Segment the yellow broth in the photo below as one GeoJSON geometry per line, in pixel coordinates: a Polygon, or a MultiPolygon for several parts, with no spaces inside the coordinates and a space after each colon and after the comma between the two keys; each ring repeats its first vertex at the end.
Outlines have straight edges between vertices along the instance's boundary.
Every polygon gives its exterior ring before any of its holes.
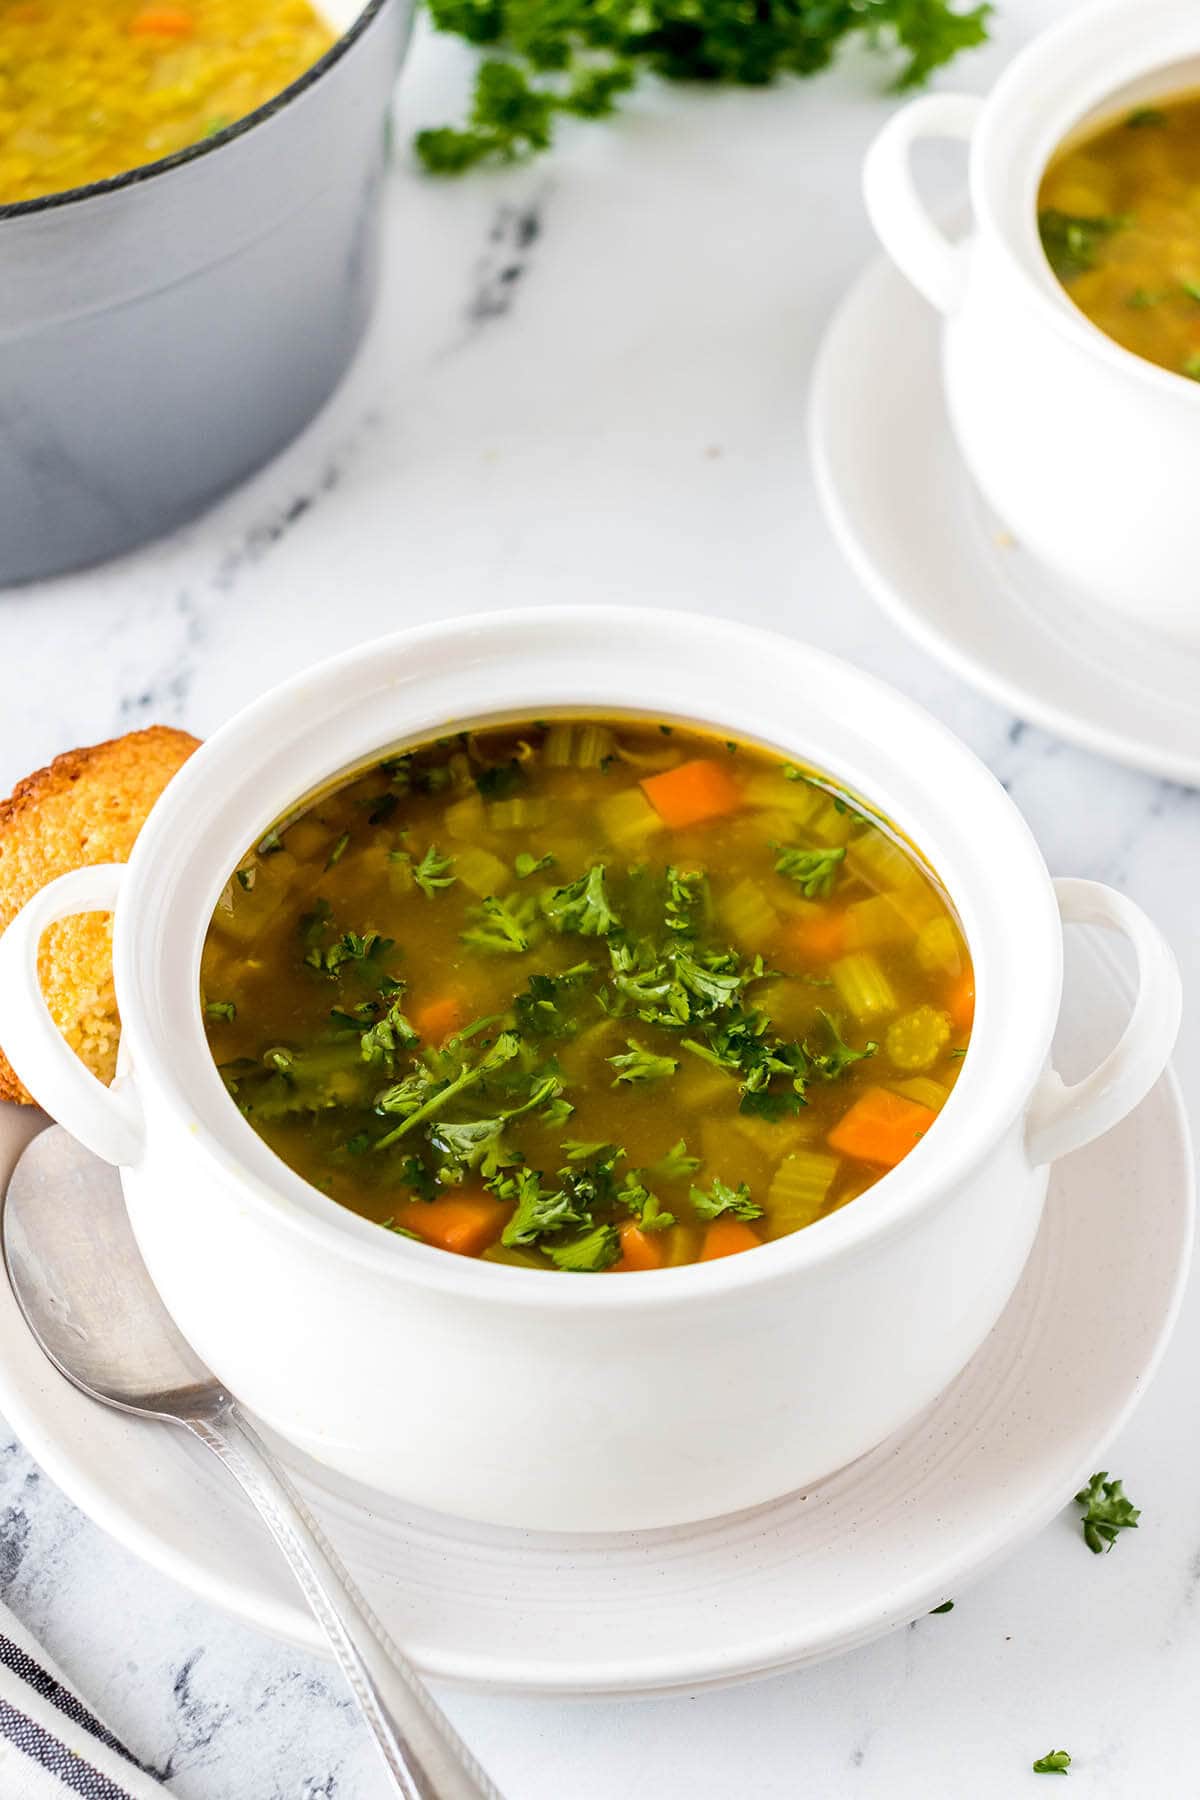
{"type": "Polygon", "coordinates": [[[801,1228],[854,1199],[900,1160],[933,1124],[955,1081],[972,1024],[973,978],[964,938],[946,893],[910,845],[818,776],[760,748],[657,723],[570,719],[460,735],[391,758],[319,796],[249,850],[220,898],[204,948],[200,998],[213,1055],[245,1119],[292,1169],[358,1214],[446,1249],[546,1270],[646,1269],[727,1255],[801,1228]]]}
{"type": "Polygon", "coordinates": [[[1040,233],[1051,267],[1076,305],[1104,333],[1130,351],[1173,372],[1200,380],[1200,95],[1187,94],[1140,107],[1061,149],[1046,170],[1038,196],[1040,233]]]}
{"type": "Polygon", "coordinates": [[[167,156],[216,133],[271,99],[315,62],[334,42],[334,33],[307,0],[184,0],[179,4],[96,3],[80,6],[73,0],[0,0],[0,204],[18,202],[92,183],[167,156]]]}

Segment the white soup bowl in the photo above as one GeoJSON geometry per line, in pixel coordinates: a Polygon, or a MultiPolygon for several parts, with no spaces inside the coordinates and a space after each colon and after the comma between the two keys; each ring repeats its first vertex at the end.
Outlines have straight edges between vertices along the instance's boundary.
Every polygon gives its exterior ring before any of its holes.
{"type": "Polygon", "coordinates": [[[949,412],[962,456],[986,499],[1020,543],[1084,599],[1100,601],[1137,624],[1200,647],[1200,564],[1195,545],[1195,472],[1200,456],[1200,384],[1144,360],[1108,338],[1076,307],[1049,267],[1038,234],[1037,195],[1046,166],[1065,139],[1141,104],[1200,86],[1200,9],[1193,0],[1099,0],[1039,36],[1015,59],[987,99],[945,92],[917,99],[895,115],[870,148],[864,168],[865,198],[874,228],[897,266],[943,316],[943,372],[949,412]],[[908,160],[915,141],[949,137],[968,141],[972,231],[963,243],[951,241],[930,217],[914,185],[908,160]]]}
{"type": "Polygon", "coordinates": [[[7,1054],[39,1102],[97,1154],[120,1166],[136,1238],[166,1303],[202,1357],[264,1423],[313,1457],[366,1484],[431,1508],[505,1525],[576,1531],[665,1526],[747,1507],[812,1482],[862,1454],[929,1404],[979,1347],[1015,1288],[1039,1225],[1050,1161],[1109,1128],[1143,1097],[1165,1066],[1181,1005],[1174,960],[1157,931],[1128,900],[1087,882],[1052,883],[1028,829],[998,782],[945,728],[879,682],[812,648],[730,623],[650,610],[593,608],[484,615],[405,632],[356,649],[280,686],[217,732],[168,785],[125,864],[82,868],[37,894],[0,940],[0,1015],[7,1054]],[[458,1257],[387,1232],[339,1206],[283,1164],[238,1113],[215,1068],[200,1016],[198,967],[217,896],[247,846],[304,795],[378,755],[463,727],[561,712],[622,713],[702,723],[817,765],[886,813],[928,856],[956,902],[975,962],[979,1002],[973,1041],[943,1117],[902,1164],[852,1204],[799,1233],[722,1261],[609,1278],[544,1274],[458,1257]],[[56,1033],[36,982],[37,944],[48,923],[75,912],[113,910],[115,980],[123,1027],[121,1072],[111,1090],[96,1082],[56,1033]],[[1139,967],[1138,999],[1121,1041],[1078,1086],[1064,1087],[1048,1062],[1061,996],[1063,919],[1113,925],[1132,942],[1139,967]]]}

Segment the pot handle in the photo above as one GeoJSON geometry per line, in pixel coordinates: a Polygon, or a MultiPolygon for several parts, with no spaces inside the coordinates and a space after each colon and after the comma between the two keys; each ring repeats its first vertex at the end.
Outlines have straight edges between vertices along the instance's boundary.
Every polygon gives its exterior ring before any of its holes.
{"type": "Polygon", "coordinates": [[[0,1040],[16,1073],[38,1102],[81,1143],[110,1164],[134,1164],[141,1159],[143,1139],[141,1111],[129,1081],[120,1079],[110,1088],[96,1078],[66,1042],[48,1009],[38,975],[39,944],[47,927],[64,918],[86,912],[113,912],[125,872],[124,864],[96,864],[72,871],[47,884],[23,906],[0,938],[0,1040]]]}
{"type": "Polygon", "coordinates": [[[1101,884],[1075,879],[1059,879],[1054,884],[1064,924],[1102,925],[1121,932],[1133,946],[1137,968],[1137,991],[1132,1014],[1119,1041],[1093,1072],[1075,1084],[1067,1086],[1053,1069],[1047,1071],[1036,1088],[1027,1121],[1027,1151],[1034,1166],[1050,1163],[1109,1131],[1140,1103],[1164,1071],[1179,1029],[1183,996],[1175,956],[1161,933],[1141,909],[1123,895],[1101,884]]]}
{"type": "Polygon", "coordinates": [[[933,221],[914,184],[909,156],[914,142],[927,138],[971,139],[984,103],[980,97],[962,94],[935,94],[916,99],[894,115],[878,134],[867,151],[862,176],[864,198],[871,222],[885,249],[906,277],[941,313],[952,313],[959,307],[965,288],[967,246],[952,242],[933,221]]]}

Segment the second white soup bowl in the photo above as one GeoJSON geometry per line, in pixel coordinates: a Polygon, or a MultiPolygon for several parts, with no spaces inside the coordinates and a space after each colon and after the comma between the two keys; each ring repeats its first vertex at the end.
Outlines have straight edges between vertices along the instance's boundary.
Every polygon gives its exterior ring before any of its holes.
{"type": "Polygon", "coordinates": [[[662,1526],[741,1509],[814,1481],[866,1451],[930,1403],[977,1349],[1014,1291],[1039,1225],[1050,1161],[1109,1128],[1144,1096],[1163,1068],[1178,1026],[1179,982],[1169,950],[1142,913],[1114,892],[1082,882],[1052,883],[1029,831],[995,778],[937,722],[873,679],[814,649],[735,625],[651,610],[561,609],[460,619],[370,643],[280,687],[225,726],[183,767],[152,812],[128,865],[91,867],[59,879],[31,902],[0,942],[0,1011],[5,1049],[39,1102],[103,1157],[120,1165],[136,1237],[166,1303],[203,1358],[262,1420],[308,1454],[366,1484],[432,1508],[505,1525],[576,1531],[662,1526]],[[340,1207],[286,1167],[253,1132],[226,1093],[207,1046],[198,999],[200,953],[216,899],[246,847],[305,794],[384,752],[466,725],[581,710],[700,722],[815,764],[883,810],[925,852],[956,902],[974,958],[979,996],[974,1038],[945,1114],[902,1164],[859,1199],[804,1231],[720,1262],[605,1278],[538,1273],[457,1257],[389,1233],[340,1207]],[[71,1056],[49,1018],[36,981],[37,940],[54,918],[113,909],[115,978],[123,1025],[122,1072],[109,1090],[71,1056]],[[1065,1088],[1048,1064],[1061,999],[1063,919],[1115,925],[1135,948],[1140,987],[1126,1035],[1085,1082],[1065,1088]]]}
{"type": "Polygon", "coordinates": [[[961,453],[984,495],[1019,541],[1085,600],[1099,600],[1128,619],[1200,648],[1200,562],[1195,553],[1195,472],[1200,453],[1200,384],[1139,358],[1104,335],[1077,307],[1055,277],[1039,242],[1037,192],[1047,164],[1064,139],[1149,101],[1200,87],[1200,9],[1193,0],[1099,0],[1037,37],[1012,63],[987,99],[942,92],[913,101],[889,122],[868,152],[863,187],[873,226],[897,266],[943,315],[943,369],[948,408],[961,453]],[[921,138],[955,137],[968,142],[972,229],[965,242],[952,242],[929,216],[908,170],[910,151],[921,138]]]}

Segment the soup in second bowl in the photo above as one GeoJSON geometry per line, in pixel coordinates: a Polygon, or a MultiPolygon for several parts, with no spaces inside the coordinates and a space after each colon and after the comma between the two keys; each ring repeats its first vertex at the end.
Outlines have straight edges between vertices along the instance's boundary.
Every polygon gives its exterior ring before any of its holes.
{"type": "Polygon", "coordinates": [[[0,206],[84,186],[173,154],[218,132],[271,99],[312,65],[334,43],[334,33],[307,0],[181,0],[181,4],[139,4],[134,0],[101,0],[81,6],[70,0],[4,0],[0,7],[0,206]]]}
{"type": "Polygon", "coordinates": [[[1052,269],[1076,305],[1099,329],[1126,349],[1175,373],[1200,381],[1200,95],[1190,94],[1143,106],[1069,144],[1054,158],[1043,177],[1038,198],[1040,235],[1052,269]]]}
{"type": "Polygon", "coordinates": [[[463,734],[389,758],[311,801],[248,851],[219,901],[203,952],[201,1001],[213,1056],[243,1116],[288,1165],[340,1202],[380,1224],[451,1251],[548,1271],[644,1270],[736,1253],[806,1226],[861,1194],[916,1146],[950,1095],[971,1030],[974,980],[963,935],[946,894],[911,846],[820,777],[762,749],[674,726],[574,718],[463,734]]]}

